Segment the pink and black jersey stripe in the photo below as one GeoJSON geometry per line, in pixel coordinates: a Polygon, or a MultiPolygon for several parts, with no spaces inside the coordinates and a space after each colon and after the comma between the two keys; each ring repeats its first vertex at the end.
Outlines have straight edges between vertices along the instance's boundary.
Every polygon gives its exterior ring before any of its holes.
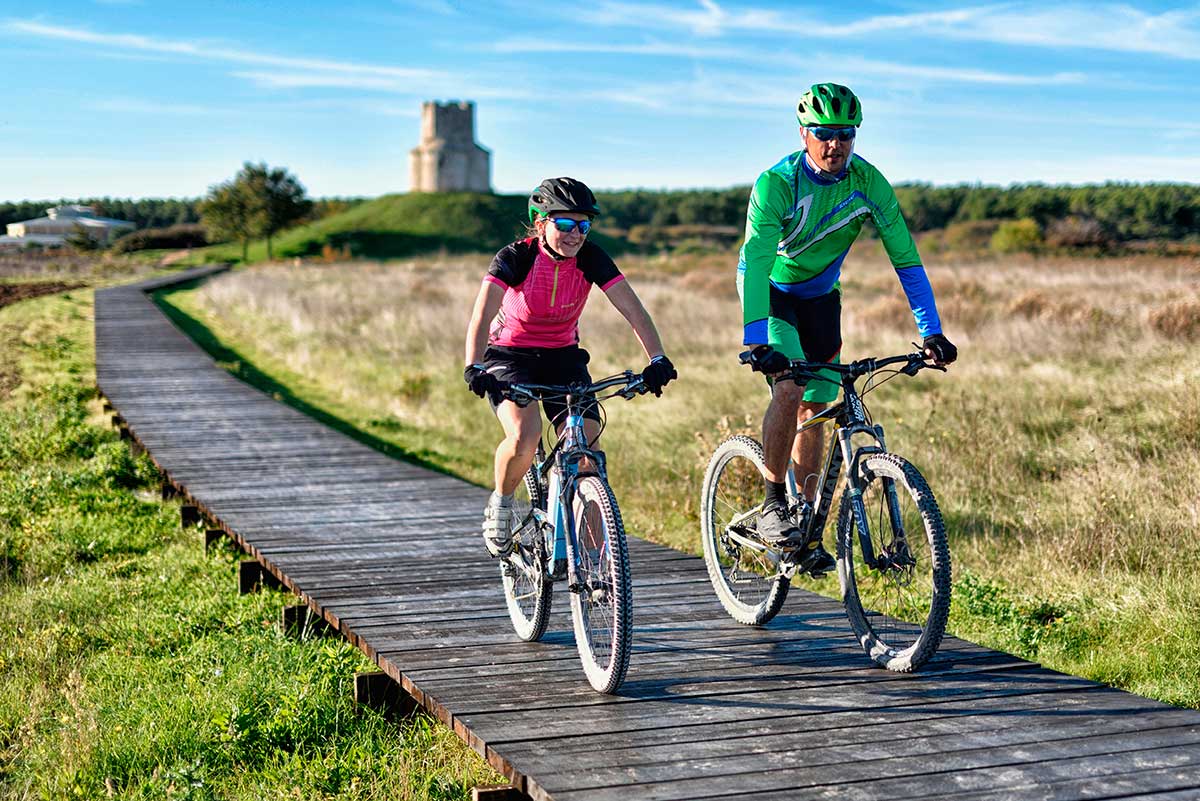
{"type": "Polygon", "coordinates": [[[556,348],[578,344],[578,322],[593,284],[605,291],[624,278],[610,257],[597,245],[586,241],[575,258],[556,260],[544,252],[535,238],[513,242],[495,255],[485,279],[505,288],[501,308],[490,328],[488,343],[508,347],[533,347],[556,348]]]}

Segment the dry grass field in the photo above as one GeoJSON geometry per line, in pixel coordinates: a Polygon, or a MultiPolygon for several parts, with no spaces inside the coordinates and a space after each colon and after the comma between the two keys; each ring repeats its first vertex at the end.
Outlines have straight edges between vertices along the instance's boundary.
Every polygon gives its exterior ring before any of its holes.
{"type": "MultiPolygon", "coordinates": [[[[948,336],[960,346],[961,359],[948,373],[893,380],[866,397],[869,408],[888,433],[889,447],[919,465],[934,488],[951,532],[957,579],[951,625],[955,633],[1075,673],[1180,704],[1200,707],[1200,672],[1192,644],[1200,619],[1200,262],[1195,260],[1014,258],[941,263],[929,269],[948,336]]],[[[501,431],[485,404],[466,391],[461,378],[464,329],[487,256],[394,262],[260,267],[239,271],[167,297],[193,330],[219,338],[231,370],[272,384],[371,436],[481,484],[489,483],[491,455],[501,431]]],[[[761,381],[735,362],[742,330],[730,254],[625,260],[622,267],[651,311],[682,377],[662,397],[610,403],[605,443],[615,488],[631,533],[697,553],[698,488],[709,453],[730,432],[756,432],[768,396],[761,381]]],[[[907,352],[916,333],[895,274],[879,253],[863,244],[844,266],[844,359],[907,352]]],[[[631,330],[597,292],[581,324],[595,377],[644,364],[631,330]]],[[[833,595],[835,578],[808,586],[833,595]]]]}

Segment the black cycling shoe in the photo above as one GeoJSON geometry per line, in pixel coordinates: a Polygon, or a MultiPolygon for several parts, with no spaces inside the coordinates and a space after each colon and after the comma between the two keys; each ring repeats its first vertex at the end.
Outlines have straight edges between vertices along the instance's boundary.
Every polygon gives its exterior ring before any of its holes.
{"type": "Polygon", "coordinates": [[[757,536],[763,543],[773,547],[793,547],[802,544],[803,536],[789,514],[785,506],[776,503],[766,505],[762,508],[757,525],[757,536]]]}
{"type": "Polygon", "coordinates": [[[811,543],[800,564],[800,571],[806,573],[814,578],[821,578],[836,568],[836,559],[824,549],[820,540],[811,543]]]}

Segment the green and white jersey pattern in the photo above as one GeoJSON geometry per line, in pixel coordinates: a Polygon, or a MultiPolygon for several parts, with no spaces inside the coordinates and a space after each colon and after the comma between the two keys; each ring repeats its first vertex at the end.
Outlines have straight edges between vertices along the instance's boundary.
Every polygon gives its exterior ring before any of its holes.
{"type": "Polygon", "coordinates": [[[842,176],[832,179],[818,174],[808,163],[803,150],[788,155],[758,177],[750,194],[744,243],[739,256],[738,283],[743,305],[744,344],[765,344],[770,306],[770,287],[801,298],[817,297],[840,288],[841,265],[858,235],[868,215],[872,219],[904,289],[921,336],[942,332],[935,303],[917,248],[903,218],[895,192],[883,174],[859,155],[852,155],[842,176]]]}

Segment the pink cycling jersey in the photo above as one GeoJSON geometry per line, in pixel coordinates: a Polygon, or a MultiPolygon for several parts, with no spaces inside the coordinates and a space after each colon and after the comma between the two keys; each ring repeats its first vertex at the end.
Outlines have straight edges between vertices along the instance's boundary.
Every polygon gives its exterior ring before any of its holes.
{"type": "Polygon", "coordinates": [[[593,284],[605,291],[624,278],[610,257],[597,245],[587,241],[575,257],[557,261],[544,251],[534,237],[512,243],[495,255],[485,280],[505,288],[501,308],[489,328],[489,344],[510,347],[561,348],[579,343],[578,322],[593,284]]]}

